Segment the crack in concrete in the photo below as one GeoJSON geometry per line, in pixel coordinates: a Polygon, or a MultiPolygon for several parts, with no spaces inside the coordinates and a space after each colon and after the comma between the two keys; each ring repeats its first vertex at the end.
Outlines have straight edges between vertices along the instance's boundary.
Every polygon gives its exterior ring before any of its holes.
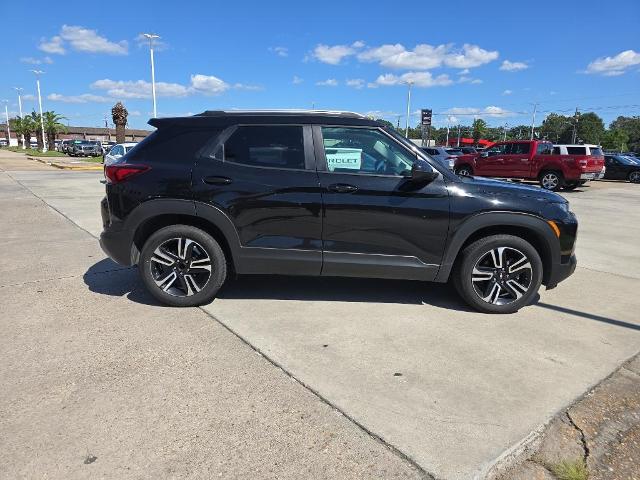
{"type": "Polygon", "coordinates": [[[568,408],[565,412],[568,419],[571,425],[579,433],[582,446],[583,450],[583,460],[586,466],[590,454],[590,450],[583,430],[579,427],[571,416],[569,409],[568,408]]]}

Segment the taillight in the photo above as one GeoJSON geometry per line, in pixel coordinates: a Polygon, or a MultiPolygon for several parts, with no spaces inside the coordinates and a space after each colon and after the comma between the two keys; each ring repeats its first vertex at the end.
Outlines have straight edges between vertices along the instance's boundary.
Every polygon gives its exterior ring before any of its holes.
{"type": "Polygon", "coordinates": [[[111,165],[105,166],[105,176],[108,183],[113,184],[119,183],[131,177],[148,171],[151,167],[144,165],[120,164],[111,165]]]}

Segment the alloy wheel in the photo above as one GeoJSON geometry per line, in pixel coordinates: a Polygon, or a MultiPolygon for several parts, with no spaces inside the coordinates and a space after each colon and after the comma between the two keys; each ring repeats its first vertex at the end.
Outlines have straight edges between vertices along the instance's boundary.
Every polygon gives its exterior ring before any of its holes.
{"type": "Polygon", "coordinates": [[[556,174],[552,173],[547,173],[542,177],[541,181],[542,187],[549,190],[553,190],[557,188],[559,186],[560,180],[558,176],[556,174]]]}
{"type": "Polygon", "coordinates": [[[155,250],[150,260],[151,274],[156,285],[165,292],[171,295],[182,297],[195,295],[203,289],[210,280],[212,271],[212,263],[208,253],[201,245],[191,239],[182,237],[168,239],[160,244],[155,250]]]}
{"type": "Polygon", "coordinates": [[[633,171],[629,176],[629,178],[630,182],[635,183],[640,183],[640,171],[633,171]]]}
{"type": "Polygon", "coordinates": [[[485,302],[497,305],[505,305],[517,301],[528,292],[532,284],[533,274],[532,266],[528,257],[522,251],[509,247],[498,247],[492,249],[481,256],[474,266],[471,279],[474,291],[485,302]]]}

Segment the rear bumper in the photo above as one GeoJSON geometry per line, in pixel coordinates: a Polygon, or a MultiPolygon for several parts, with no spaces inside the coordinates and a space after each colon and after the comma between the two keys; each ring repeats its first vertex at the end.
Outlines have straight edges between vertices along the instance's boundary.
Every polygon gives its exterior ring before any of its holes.
{"type": "Polygon", "coordinates": [[[127,231],[108,231],[106,230],[101,233],[99,241],[102,250],[113,260],[120,265],[129,266],[133,265],[132,256],[132,243],[127,231]]]}
{"type": "Polygon", "coordinates": [[[565,263],[556,264],[553,269],[546,284],[546,288],[549,289],[555,288],[559,283],[566,279],[573,274],[576,268],[577,264],[577,259],[574,253],[569,258],[569,260],[565,263]]]}

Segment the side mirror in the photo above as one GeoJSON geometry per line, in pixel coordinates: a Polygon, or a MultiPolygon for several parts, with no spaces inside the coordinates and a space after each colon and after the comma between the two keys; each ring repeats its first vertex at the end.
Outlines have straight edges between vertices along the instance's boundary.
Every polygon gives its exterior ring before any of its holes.
{"type": "Polygon", "coordinates": [[[489,152],[482,152],[480,156],[483,158],[485,158],[489,157],[489,152]]]}
{"type": "Polygon", "coordinates": [[[433,181],[437,178],[439,174],[436,170],[432,169],[429,164],[421,160],[418,160],[413,163],[410,174],[410,180],[415,183],[420,183],[425,184],[429,183],[433,181]]]}

